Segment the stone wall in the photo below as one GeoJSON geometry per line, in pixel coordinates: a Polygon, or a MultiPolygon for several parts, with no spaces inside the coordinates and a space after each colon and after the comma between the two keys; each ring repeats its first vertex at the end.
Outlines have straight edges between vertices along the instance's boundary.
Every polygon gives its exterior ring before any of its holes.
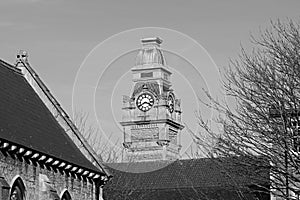
{"type": "Polygon", "coordinates": [[[25,199],[30,200],[41,200],[60,199],[64,192],[68,192],[73,200],[95,200],[95,185],[87,180],[81,180],[77,178],[73,177],[62,172],[52,170],[52,169],[43,168],[37,164],[36,166],[28,161],[22,161],[17,158],[14,158],[14,156],[6,155],[0,152],[0,177],[3,177],[6,182],[7,182],[11,188],[17,178],[21,179],[25,186],[25,199]]]}

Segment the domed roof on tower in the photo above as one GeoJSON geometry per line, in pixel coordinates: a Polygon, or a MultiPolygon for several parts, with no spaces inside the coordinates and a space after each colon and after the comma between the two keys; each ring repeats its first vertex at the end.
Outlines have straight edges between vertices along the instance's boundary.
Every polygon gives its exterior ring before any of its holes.
{"type": "Polygon", "coordinates": [[[136,67],[137,65],[156,64],[164,65],[166,64],[160,45],[162,43],[162,39],[161,39],[158,37],[154,38],[147,38],[141,39],[142,47],[138,54],[136,58],[136,67]]]}

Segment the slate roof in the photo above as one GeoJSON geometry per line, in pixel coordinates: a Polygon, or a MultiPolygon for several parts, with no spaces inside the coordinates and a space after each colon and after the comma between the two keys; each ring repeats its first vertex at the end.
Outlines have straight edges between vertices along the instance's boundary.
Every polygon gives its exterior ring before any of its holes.
{"type": "Polygon", "coordinates": [[[139,171],[139,168],[150,168],[154,166],[152,162],[132,163],[121,163],[107,164],[111,167],[110,171],[115,175],[112,179],[104,188],[104,196],[108,199],[121,199],[125,196],[132,196],[127,199],[138,199],[142,197],[142,199],[206,199],[205,196],[209,196],[209,199],[220,199],[229,197],[224,199],[238,199],[237,189],[242,190],[248,189],[252,187],[259,187],[261,186],[268,187],[269,183],[269,172],[268,167],[258,169],[254,166],[248,165],[247,167],[243,166],[239,166],[229,158],[225,159],[219,159],[201,158],[203,159],[178,160],[156,171],[144,173],[136,173],[124,172],[124,170],[129,171],[139,171]]]}
{"type": "Polygon", "coordinates": [[[0,135],[0,139],[8,141],[22,146],[54,157],[63,161],[68,162],[93,171],[97,173],[103,173],[88,160],[81,152],[65,132],[33,89],[26,80],[19,70],[0,59],[0,135]]]}

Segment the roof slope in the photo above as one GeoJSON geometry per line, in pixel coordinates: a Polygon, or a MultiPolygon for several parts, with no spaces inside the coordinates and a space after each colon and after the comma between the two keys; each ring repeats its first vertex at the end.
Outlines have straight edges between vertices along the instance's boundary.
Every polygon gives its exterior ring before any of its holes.
{"type": "Polygon", "coordinates": [[[81,152],[61,127],[45,105],[20,72],[12,66],[0,60],[0,138],[16,144],[21,145],[46,154],[70,163],[92,170],[96,172],[100,172],[81,152]]]}
{"type": "Polygon", "coordinates": [[[204,158],[202,159],[178,160],[156,171],[145,173],[132,173],[120,171],[115,169],[125,169],[127,164],[127,171],[138,170],[139,167],[147,168],[154,165],[150,162],[136,163],[118,163],[108,165],[112,167],[111,171],[114,175],[113,179],[104,187],[104,194],[109,199],[121,199],[122,195],[128,196],[128,193],[135,196],[133,199],[141,195],[151,196],[154,199],[183,199],[196,198],[200,191],[204,194],[208,195],[212,198],[219,198],[211,195],[222,194],[223,196],[235,194],[227,191],[235,191],[236,189],[247,188],[257,185],[261,185],[268,186],[269,182],[269,175],[268,168],[258,169],[250,165],[247,167],[243,166],[239,166],[229,158],[225,159],[216,159],[204,158]],[[110,197],[114,194],[119,194],[119,197],[110,197]],[[157,197],[152,196],[156,193],[157,197]]]}

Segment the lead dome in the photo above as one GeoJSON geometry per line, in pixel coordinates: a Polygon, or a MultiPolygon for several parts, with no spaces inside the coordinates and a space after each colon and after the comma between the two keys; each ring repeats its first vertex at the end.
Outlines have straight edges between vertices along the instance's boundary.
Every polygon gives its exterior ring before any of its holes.
{"type": "Polygon", "coordinates": [[[135,64],[136,66],[140,65],[155,64],[164,65],[166,64],[165,59],[161,50],[160,45],[162,43],[162,39],[161,39],[158,37],[154,38],[147,38],[141,39],[142,47],[139,51],[139,52],[136,58],[136,62],[135,64]]]}

